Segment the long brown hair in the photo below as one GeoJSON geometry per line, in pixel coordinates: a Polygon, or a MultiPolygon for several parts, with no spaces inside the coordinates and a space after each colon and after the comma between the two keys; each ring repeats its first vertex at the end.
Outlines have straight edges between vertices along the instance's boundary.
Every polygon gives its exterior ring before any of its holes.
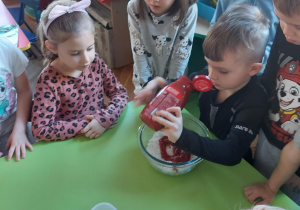
{"type": "MultiPolygon", "coordinates": [[[[173,4],[170,8],[167,13],[168,16],[175,16],[179,11],[179,15],[177,20],[174,21],[175,25],[179,25],[182,21],[185,16],[186,13],[191,5],[195,4],[198,0],[175,0],[173,4]]],[[[145,17],[144,11],[144,7],[146,7],[145,0],[138,0],[138,12],[140,20],[144,19],[145,17]]]]}

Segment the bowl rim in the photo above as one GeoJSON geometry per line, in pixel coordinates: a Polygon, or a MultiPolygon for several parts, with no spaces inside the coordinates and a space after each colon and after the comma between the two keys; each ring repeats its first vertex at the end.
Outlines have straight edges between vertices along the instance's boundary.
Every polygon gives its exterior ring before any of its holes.
{"type": "MultiPolygon", "coordinates": [[[[197,156],[193,159],[189,161],[182,163],[177,163],[167,162],[159,159],[151,155],[144,146],[141,139],[142,131],[148,126],[144,123],[143,122],[141,126],[139,126],[138,133],[138,140],[139,144],[142,149],[148,156],[145,157],[149,157],[157,162],[165,165],[174,166],[184,166],[193,165],[198,163],[203,160],[203,159],[197,156]]],[[[185,113],[182,113],[182,117],[184,117],[188,118],[199,125],[202,129],[206,131],[205,137],[207,137],[211,138],[211,136],[209,130],[204,126],[202,122],[193,116],[190,115],[185,113]]]]}

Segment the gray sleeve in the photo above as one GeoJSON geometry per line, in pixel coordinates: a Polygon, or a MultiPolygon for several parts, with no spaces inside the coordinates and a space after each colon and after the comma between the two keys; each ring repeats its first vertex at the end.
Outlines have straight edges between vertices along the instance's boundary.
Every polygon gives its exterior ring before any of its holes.
{"type": "Polygon", "coordinates": [[[197,22],[198,14],[198,8],[196,4],[193,4],[189,9],[186,14],[185,18],[183,20],[180,24],[178,34],[174,43],[174,49],[173,49],[169,66],[169,71],[167,80],[168,79],[175,79],[184,74],[185,70],[186,70],[191,52],[193,40],[197,22]]]}
{"type": "Polygon", "coordinates": [[[139,20],[139,15],[136,11],[136,6],[135,1],[129,1],[127,8],[128,15],[129,33],[130,33],[131,47],[133,56],[134,64],[134,71],[133,82],[135,86],[135,89],[141,89],[141,84],[145,84],[148,80],[148,78],[152,76],[148,62],[149,62],[149,58],[152,54],[146,50],[143,41],[143,40],[141,36],[141,30],[140,32],[141,23],[139,20]]]}

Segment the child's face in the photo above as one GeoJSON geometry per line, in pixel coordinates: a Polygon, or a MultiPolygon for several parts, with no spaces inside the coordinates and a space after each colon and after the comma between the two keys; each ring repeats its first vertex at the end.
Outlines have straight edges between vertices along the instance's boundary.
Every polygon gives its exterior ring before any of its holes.
{"type": "Polygon", "coordinates": [[[173,4],[175,0],[145,0],[145,2],[148,6],[154,15],[158,17],[166,13],[173,4]]]}
{"type": "Polygon", "coordinates": [[[245,54],[240,51],[234,52],[226,50],[223,56],[223,61],[218,61],[218,62],[211,60],[206,57],[205,58],[208,64],[209,77],[213,83],[214,87],[219,90],[224,90],[229,91],[233,93],[237,91],[247,84],[253,74],[250,70],[252,65],[245,61],[245,54]]]}
{"type": "Polygon", "coordinates": [[[59,62],[61,67],[62,66],[63,67],[62,71],[67,72],[72,72],[78,70],[78,71],[82,71],[86,70],[94,59],[95,58],[94,35],[92,32],[82,32],[79,36],[73,37],[71,37],[64,42],[57,45],[55,50],[59,57],[59,62]]]}
{"type": "Polygon", "coordinates": [[[274,10],[276,14],[280,21],[280,25],[285,36],[287,41],[291,43],[296,45],[300,45],[300,17],[299,15],[295,15],[291,17],[286,16],[274,7],[274,10]]]}

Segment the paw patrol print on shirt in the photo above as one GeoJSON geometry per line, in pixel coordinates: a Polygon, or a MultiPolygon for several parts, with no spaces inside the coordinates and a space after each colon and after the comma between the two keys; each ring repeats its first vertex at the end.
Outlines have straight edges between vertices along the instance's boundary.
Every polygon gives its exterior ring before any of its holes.
{"type": "Polygon", "coordinates": [[[155,45],[156,51],[158,55],[163,55],[163,49],[165,45],[166,47],[167,42],[170,42],[171,40],[171,38],[166,37],[163,35],[158,35],[156,36],[152,35],[153,40],[155,40],[155,45]]]}
{"type": "Polygon", "coordinates": [[[184,60],[188,58],[189,56],[190,49],[189,51],[189,49],[192,45],[192,41],[186,37],[180,36],[179,39],[180,39],[179,46],[176,52],[177,56],[181,59],[184,60]]]}
{"type": "Polygon", "coordinates": [[[272,125],[277,131],[276,136],[278,136],[278,139],[282,139],[283,143],[287,143],[293,140],[295,132],[300,129],[300,67],[299,62],[291,61],[281,68],[278,73],[276,90],[277,92],[276,96],[277,96],[279,103],[279,110],[274,112],[269,111],[269,119],[273,120],[272,125]]]}

